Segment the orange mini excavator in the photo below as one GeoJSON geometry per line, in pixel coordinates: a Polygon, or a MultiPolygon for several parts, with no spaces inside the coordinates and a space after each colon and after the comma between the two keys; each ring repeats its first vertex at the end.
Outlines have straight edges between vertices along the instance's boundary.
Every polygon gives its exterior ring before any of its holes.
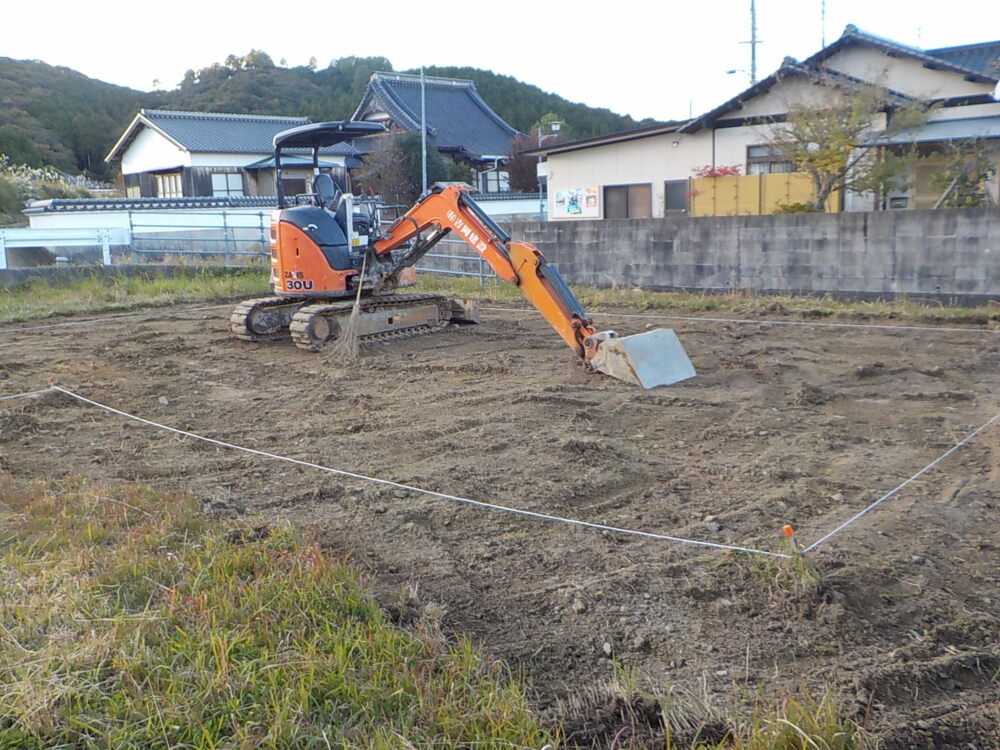
{"type": "Polygon", "coordinates": [[[379,123],[345,121],[309,124],[281,132],[274,139],[278,209],[271,215],[270,252],[272,297],[247,301],[236,308],[231,317],[231,330],[240,339],[256,341],[291,337],[297,346],[317,352],[334,340],[351,314],[355,296],[361,293],[360,308],[352,325],[361,342],[406,336],[439,330],[453,321],[474,320],[479,311],[466,304],[434,294],[398,294],[395,289],[414,282],[414,264],[450,232],[464,240],[504,280],[515,285],[589,368],[647,388],[673,383],[694,376],[694,369],[672,329],[659,329],[620,338],[614,331],[597,331],[557,270],[530,244],[512,240],[472,199],[467,188],[453,185],[432,190],[383,231],[381,215],[386,208],[374,199],[355,197],[318,168],[320,148],[383,131],[379,123]],[[311,149],[314,178],[311,193],[286,197],[282,188],[282,159],[289,151],[311,149]]]}

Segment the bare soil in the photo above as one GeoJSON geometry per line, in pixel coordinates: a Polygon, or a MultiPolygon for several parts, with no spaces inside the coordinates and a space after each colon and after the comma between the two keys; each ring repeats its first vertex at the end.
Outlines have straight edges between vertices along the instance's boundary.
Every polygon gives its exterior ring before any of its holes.
{"type": "MultiPolygon", "coordinates": [[[[486,310],[483,324],[368,348],[350,364],[284,344],[248,344],[229,337],[228,311],[173,308],[150,316],[0,336],[0,396],[44,387],[49,376],[73,391],[143,417],[232,443],[471,499],[632,529],[782,551],[782,524],[793,524],[802,543],[812,542],[935,459],[1000,410],[1000,334],[971,329],[965,332],[784,326],[766,318],[746,325],[691,320],[673,324],[700,374],[694,380],[648,392],[583,370],[557,336],[531,311],[486,310]]],[[[0,402],[0,468],[20,477],[79,475],[187,488],[214,514],[260,514],[306,526],[328,546],[370,571],[385,607],[403,622],[425,607],[524,674],[541,709],[564,721],[569,742],[593,747],[663,745],[658,711],[649,701],[600,690],[622,664],[644,690],[684,689],[691,700],[726,707],[755,697],[831,687],[888,748],[1000,747],[1000,426],[994,426],[809,556],[824,579],[819,587],[799,586],[800,576],[775,560],[531,519],[372,484],[181,438],[96,409],[58,393],[38,399],[0,402]]],[[[606,317],[600,326],[633,333],[661,321],[606,317]]]]}

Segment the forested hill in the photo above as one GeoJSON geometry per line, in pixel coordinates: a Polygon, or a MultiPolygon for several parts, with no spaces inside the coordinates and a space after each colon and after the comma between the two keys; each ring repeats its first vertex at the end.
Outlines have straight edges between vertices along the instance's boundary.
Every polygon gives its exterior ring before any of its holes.
{"type": "Polygon", "coordinates": [[[118,135],[139,107],[148,106],[153,97],[144,93],[92,79],[68,68],[56,67],[37,61],[20,61],[0,57],[0,153],[8,154],[13,162],[39,166],[50,165],[71,173],[87,171],[104,176],[106,166],[103,161],[118,135]]]}
{"type": "MultiPolygon", "coordinates": [[[[304,116],[316,121],[347,119],[358,105],[373,71],[392,71],[390,60],[382,57],[336,59],[323,69],[313,66],[287,67],[276,65],[266,53],[254,50],[241,58],[231,54],[225,61],[197,71],[189,70],[176,90],[143,92],[98,81],[65,67],[54,67],[39,61],[21,61],[0,57],[0,153],[7,153],[13,161],[34,166],[52,165],[69,172],[84,172],[102,179],[110,176],[112,167],[102,161],[134,114],[142,107],[178,110],[304,116]]],[[[553,114],[566,123],[566,133],[573,138],[581,138],[653,124],[569,101],[511,77],[466,67],[427,68],[427,75],[472,79],[486,102],[510,125],[526,133],[546,114],[553,114]]]]}
{"type": "MultiPolygon", "coordinates": [[[[512,77],[470,67],[427,67],[424,74],[429,75],[473,80],[480,96],[510,125],[522,132],[530,133],[532,126],[548,113],[555,113],[566,123],[569,136],[574,139],[601,135],[657,124],[654,119],[634,120],[631,116],[617,114],[608,109],[590,107],[583,104],[571,102],[553,93],[548,93],[533,85],[523,83],[512,77]]],[[[419,70],[411,70],[407,73],[419,73],[419,70]]]]}

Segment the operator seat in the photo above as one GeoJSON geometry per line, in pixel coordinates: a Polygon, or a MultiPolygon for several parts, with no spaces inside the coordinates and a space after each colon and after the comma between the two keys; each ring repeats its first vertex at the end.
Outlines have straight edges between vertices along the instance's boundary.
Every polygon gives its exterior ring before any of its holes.
{"type": "Polygon", "coordinates": [[[312,191],[315,195],[317,201],[320,206],[330,211],[336,211],[342,194],[341,190],[328,173],[320,173],[314,177],[312,185],[312,191]]]}

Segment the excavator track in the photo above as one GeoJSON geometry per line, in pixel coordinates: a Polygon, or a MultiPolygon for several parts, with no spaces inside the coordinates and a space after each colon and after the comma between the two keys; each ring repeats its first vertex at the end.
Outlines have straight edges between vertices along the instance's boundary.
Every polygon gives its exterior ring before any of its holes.
{"type": "Polygon", "coordinates": [[[310,301],[307,297],[299,297],[278,296],[247,300],[236,307],[231,315],[230,322],[230,331],[239,339],[253,342],[281,340],[288,337],[290,323],[295,313],[310,301]]]}
{"type": "MultiPolygon", "coordinates": [[[[452,317],[452,306],[449,299],[435,294],[406,294],[362,297],[355,323],[358,341],[362,343],[384,342],[435,332],[447,326],[452,317]]],[[[311,351],[320,351],[338,338],[342,324],[346,326],[354,306],[353,300],[326,304],[306,304],[293,314],[289,328],[292,339],[298,347],[311,351]]]]}

